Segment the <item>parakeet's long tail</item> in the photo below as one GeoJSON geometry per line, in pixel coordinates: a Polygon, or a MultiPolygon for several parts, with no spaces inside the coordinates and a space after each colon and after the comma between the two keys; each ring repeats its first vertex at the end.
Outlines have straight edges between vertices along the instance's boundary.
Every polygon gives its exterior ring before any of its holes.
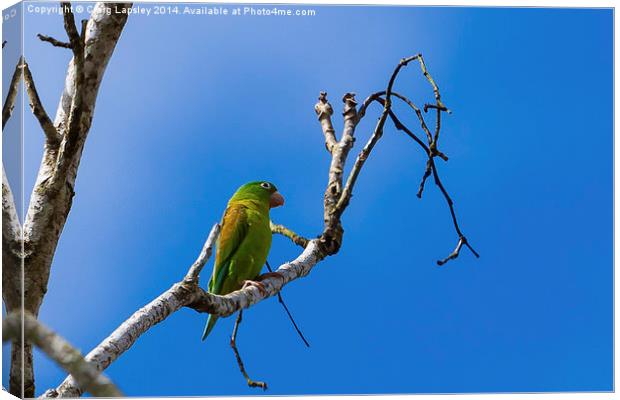
{"type": "Polygon", "coordinates": [[[209,314],[201,340],[204,341],[209,334],[213,328],[218,319],[218,317],[211,314],[209,314]]]}

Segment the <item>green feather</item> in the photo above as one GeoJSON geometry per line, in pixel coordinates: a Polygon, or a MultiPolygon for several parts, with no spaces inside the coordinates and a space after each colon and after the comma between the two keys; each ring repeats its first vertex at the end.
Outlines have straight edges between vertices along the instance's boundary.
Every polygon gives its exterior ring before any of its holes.
{"type": "MultiPolygon", "coordinates": [[[[277,191],[275,186],[267,182],[251,182],[240,187],[230,200],[222,219],[220,235],[218,239],[215,265],[208,288],[210,293],[221,295],[225,295],[241,288],[244,281],[256,279],[265,263],[270,248],[272,236],[269,224],[270,196],[277,191]]],[[[203,341],[212,330],[218,318],[210,314],[202,337],[203,341]]]]}

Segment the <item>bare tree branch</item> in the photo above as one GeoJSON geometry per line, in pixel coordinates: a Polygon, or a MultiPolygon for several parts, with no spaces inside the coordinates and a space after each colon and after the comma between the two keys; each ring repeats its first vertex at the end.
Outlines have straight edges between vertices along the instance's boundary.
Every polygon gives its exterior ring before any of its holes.
{"type": "Polygon", "coordinates": [[[61,138],[43,106],[39,96],[30,70],[28,64],[24,61],[23,66],[24,84],[29,97],[29,102],[32,112],[39,122],[48,142],[50,146],[57,146],[61,138]]]}
{"type": "MultiPolygon", "coordinates": [[[[342,176],[348,154],[354,143],[354,131],[358,120],[356,108],[355,94],[351,93],[346,93],[343,97],[344,109],[343,113],[344,119],[344,127],[341,139],[334,144],[331,150],[332,158],[330,165],[328,176],[328,183],[324,195],[324,231],[320,238],[321,244],[328,255],[334,254],[339,250],[342,240],[343,230],[340,220],[340,216],[337,212],[336,206],[342,192],[342,176]]],[[[321,117],[320,110],[332,108],[327,100],[326,93],[322,91],[319,101],[315,107],[315,111],[319,116],[323,130],[325,133],[324,121],[321,117]]]]}
{"type": "Polygon", "coordinates": [[[315,106],[315,111],[317,115],[321,125],[325,138],[325,144],[327,149],[331,154],[333,151],[333,149],[337,142],[335,135],[335,131],[332,124],[331,117],[333,113],[333,109],[327,100],[327,92],[320,92],[319,100],[315,106]]]}
{"type": "Polygon", "coordinates": [[[60,41],[52,37],[41,34],[37,34],[37,37],[42,41],[47,42],[51,44],[56,47],[66,48],[67,49],[71,49],[72,47],[70,43],[60,41]]]}
{"type": "Polygon", "coordinates": [[[25,341],[32,343],[39,348],[69,373],[71,373],[85,390],[96,396],[105,397],[123,397],[122,393],[108,378],[103,375],[93,366],[84,360],[80,352],[64,339],[39,322],[31,314],[12,313],[3,318],[2,329],[3,340],[21,341],[23,332],[25,341]]]}
{"type": "Polygon", "coordinates": [[[9,87],[6,98],[3,105],[2,114],[2,130],[10,118],[12,114],[14,107],[15,103],[15,99],[17,95],[19,83],[21,79],[22,70],[21,66],[23,61],[23,57],[20,57],[17,63],[11,80],[9,84],[9,87]]]}
{"type": "Polygon", "coordinates": [[[185,277],[185,282],[198,282],[199,276],[202,269],[210,257],[211,257],[213,248],[220,231],[220,225],[216,223],[212,228],[205,243],[201,252],[195,262],[193,263],[185,277]]]}
{"type": "MultiPolygon", "coordinates": [[[[296,260],[282,265],[276,271],[277,275],[271,274],[268,278],[260,280],[266,291],[261,291],[255,286],[249,286],[224,296],[213,295],[200,288],[197,280],[191,279],[176,283],[169,289],[136,312],[131,316],[87,355],[85,359],[94,364],[100,372],[105,369],[122,354],[129,349],[142,334],[183,307],[188,307],[202,313],[209,313],[224,317],[250,306],[266,298],[277,294],[285,284],[300,277],[306,276],[310,271],[324,256],[319,248],[318,240],[312,240],[296,260]]],[[[54,392],[60,397],[77,397],[83,392],[75,380],[70,375],[54,392]]],[[[189,270],[193,269],[195,264],[208,261],[202,255],[211,253],[210,247],[206,243],[201,253],[189,270]]],[[[213,245],[218,237],[210,235],[206,242],[213,245]]],[[[216,232],[220,231],[214,229],[210,232],[216,232]]]]}
{"type": "Polygon", "coordinates": [[[297,234],[293,231],[286,227],[282,225],[273,223],[274,222],[270,221],[270,228],[272,233],[279,234],[288,238],[294,243],[299,246],[304,248],[308,245],[309,240],[297,234]]]}
{"type": "MultiPolygon", "coordinates": [[[[96,367],[100,372],[106,368],[122,354],[133,345],[142,334],[155,325],[194,300],[195,291],[198,287],[198,277],[203,267],[211,255],[220,230],[219,224],[215,224],[211,230],[199,255],[189,269],[183,281],[177,283],[148,304],[137,311],[88,354],[85,359],[96,367]]],[[[82,389],[73,377],[69,375],[57,389],[48,392],[48,397],[79,397],[82,393],[82,389]]]]}
{"type": "MultiPolygon", "coordinates": [[[[315,266],[326,257],[337,253],[341,244],[343,232],[340,218],[349,203],[355,182],[367,159],[381,136],[388,116],[393,121],[396,127],[412,137],[417,138],[410,130],[401,123],[391,109],[392,89],[399,70],[418,57],[417,55],[402,60],[392,74],[383,99],[379,93],[370,101],[377,101],[383,105],[383,112],[368,142],[357,157],[344,190],[342,188],[342,175],[348,154],[353,145],[355,128],[363,114],[358,114],[354,95],[349,93],[344,96],[344,127],[341,139],[337,141],[331,122],[332,109],[327,100],[326,93],[322,92],[315,109],[319,118],[327,147],[332,155],[324,201],[324,229],[318,239],[302,240],[292,231],[280,225],[271,224],[272,231],[286,236],[305,249],[295,260],[282,264],[276,271],[259,276],[260,286],[250,285],[224,296],[211,294],[199,287],[199,273],[210,255],[219,230],[214,226],[195,263],[190,267],[186,277],[136,312],[86,356],[86,360],[94,364],[100,372],[106,368],[133,345],[140,336],[152,327],[183,307],[187,307],[199,312],[225,317],[249,307],[266,298],[279,294],[283,287],[290,282],[308,275],[315,266]]],[[[76,381],[70,376],[53,392],[59,396],[78,397],[82,392],[76,381]]],[[[427,146],[418,138],[419,142],[427,154],[435,180],[446,197],[447,195],[438,177],[433,161],[438,152],[433,146],[427,146]]],[[[466,239],[460,234],[458,249],[467,243],[466,239]]],[[[237,336],[234,330],[233,339],[237,336]]]]}
{"type": "MultiPolygon", "coordinates": [[[[432,141],[432,135],[426,124],[421,110],[408,98],[396,92],[392,92],[392,96],[397,97],[409,106],[416,114],[421,124],[421,127],[426,135],[429,143],[432,141]]],[[[360,108],[359,113],[360,119],[364,116],[367,108],[371,103],[377,101],[383,106],[385,106],[384,100],[382,98],[386,93],[386,91],[381,91],[372,94],[365,100],[360,108]]],[[[422,142],[415,134],[410,134],[427,153],[429,152],[427,145],[422,142]]],[[[402,125],[394,113],[390,109],[390,116],[399,130],[401,130],[400,125],[402,125]]],[[[447,162],[447,157],[443,159],[447,162]]]]}
{"type": "Polygon", "coordinates": [[[383,126],[380,124],[387,112],[397,129],[404,132],[418,143],[424,150],[428,157],[425,170],[418,190],[417,197],[421,198],[427,178],[433,173],[435,183],[439,188],[448,204],[454,226],[459,238],[457,246],[453,252],[446,258],[437,261],[437,265],[443,265],[448,261],[457,257],[463,245],[469,248],[476,257],[480,256],[468,242],[460,229],[454,208],[454,204],[452,200],[440,179],[434,160],[435,156],[447,161],[448,157],[437,148],[441,124],[441,113],[451,111],[442,103],[438,87],[429,73],[424,62],[421,53],[401,61],[394,71],[386,90],[374,93],[366,99],[360,108],[359,117],[361,119],[370,103],[376,101],[384,105],[384,112],[368,142],[357,158],[348,179],[342,195],[336,208],[338,211],[347,205],[352,193],[352,188],[356,181],[359,170],[367,158],[369,152],[381,136],[383,126]],[[437,110],[435,131],[432,135],[419,108],[411,100],[391,90],[400,69],[413,60],[418,60],[423,74],[433,88],[436,104],[425,104],[424,109],[425,113],[431,108],[437,110]],[[391,109],[390,94],[399,98],[413,109],[428,140],[428,145],[425,144],[398,119],[391,109]],[[385,99],[381,97],[385,95],[385,99]]]}
{"type": "Polygon", "coordinates": [[[334,213],[339,216],[341,215],[348,204],[352,195],[352,191],[360,171],[375,145],[382,136],[385,122],[391,111],[391,99],[393,86],[401,68],[405,66],[417,57],[418,55],[406,58],[401,60],[393,72],[389,81],[385,94],[384,108],[382,113],[370,138],[367,143],[359,154],[350,173],[343,191],[340,195],[334,210],[334,213]]]}

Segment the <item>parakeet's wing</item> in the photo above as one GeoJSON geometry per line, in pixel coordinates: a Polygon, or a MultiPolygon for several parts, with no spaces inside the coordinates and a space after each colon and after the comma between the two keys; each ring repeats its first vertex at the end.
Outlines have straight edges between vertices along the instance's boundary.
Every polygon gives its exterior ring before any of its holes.
{"type": "Polygon", "coordinates": [[[248,214],[245,206],[238,204],[233,204],[226,208],[222,221],[222,226],[219,238],[214,270],[208,287],[210,293],[219,294],[225,279],[229,274],[230,262],[236,252],[248,234],[249,226],[248,214]]]}

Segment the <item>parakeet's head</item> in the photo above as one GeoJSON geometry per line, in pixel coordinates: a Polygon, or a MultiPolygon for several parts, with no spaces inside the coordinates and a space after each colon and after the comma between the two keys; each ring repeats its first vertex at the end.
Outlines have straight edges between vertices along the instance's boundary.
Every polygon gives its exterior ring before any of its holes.
{"type": "Polygon", "coordinates": [[[247,183],[239,188],[235,193],[231,199],[231,201],[247,200],[255,200],[267,205],[271,208],[273,208],[284,205],[284,198],[278,191],[275,185],[266,181],[256,181],[247,183]]]}

